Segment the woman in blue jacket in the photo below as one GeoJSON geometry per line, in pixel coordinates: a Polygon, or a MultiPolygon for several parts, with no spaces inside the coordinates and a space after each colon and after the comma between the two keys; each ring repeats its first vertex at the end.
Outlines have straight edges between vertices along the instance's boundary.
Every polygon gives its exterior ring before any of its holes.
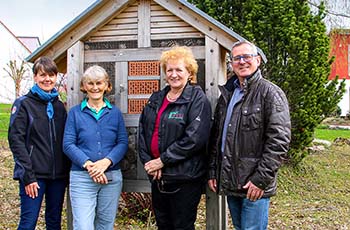
{"type": "Polygon", "coordinates": [[[188,230],[194,230],[194,224],[196,219],[197,209],[206,181],[206,144],[209,136],[211,113],[211,107],[205,94],[199,86],[195,85],[198,65],[190,49],[186,47],[175,47],[162,54],[160,61],[162,70],[165,74],[165,79],[168,85],[160,91],[152,94],[141,115],[139,127],[139,155],[144,167],[152,182],[152,202],[157,224],[159,230],[173,230],[177,229],[188,230]]]}
{"type": "Polygon", "coordinates": [[[12,107],[8,137],[10,147],[13,154],[15,163],[14,172],[14,179],[19,181],[19,188],[21,212],[18,229],[34,230],[37,222],[43,198],[45,197],[46,206],[45,213],[46,229],[56,230],[61,229],[61,215],[65,192],[68,182],[70,163],[69,159],[65,156],[62,150],[63,129],[66,118],[66,111],[64,105],[58,98],[58,94],[55,88],[58,70],[56,65],[49,57],[41,57],[35,61],[33,66],[34,80],[35,84],[26,95],[16,99],[12,107]]]}
{"type": "Polygon", "coordinates": [[[95,65],[90,67],[85,71],[81,80],[81,85],[80,90],[88,95],[81,104],[74,106],[69,112],[65,128],[63,145],[65,154],[72,160],[72,165],[70,175],[70,197],[73,215],[73,226],[74,230],[81,230],[108,229],[112,230],[117,211],[118,202],[122,187],[122,176],[120,166],[120,162],[126,153],[128,148],[128,137],[121,112],[118,108],[110,103],[103,95],[111,91],[112,85],[106,71],[100,66],[95,65]]]}

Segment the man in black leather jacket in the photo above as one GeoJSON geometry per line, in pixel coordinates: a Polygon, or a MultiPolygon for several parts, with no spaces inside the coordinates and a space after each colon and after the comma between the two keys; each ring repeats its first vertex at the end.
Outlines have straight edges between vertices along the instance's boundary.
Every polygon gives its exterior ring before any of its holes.
{"type": "Polygon", "coordinates": [[[256,46],[246,41],[234,43],[231,53],[234,76],[228,80],[225,86],[219,86],[221,93],[215,112],[209,147],[210,160],[209,165],[209,179],[208,184],[211,190],[227,196],[228,203],[235,229],[267,229],[268,219],[268,213],[270,197],[276,194],[276,184],[277,172],[288,149],[291,135],[288,102],[284,93],[280,88],[262,77],[259,67],[262,58],[258,55],[256,46]]]}

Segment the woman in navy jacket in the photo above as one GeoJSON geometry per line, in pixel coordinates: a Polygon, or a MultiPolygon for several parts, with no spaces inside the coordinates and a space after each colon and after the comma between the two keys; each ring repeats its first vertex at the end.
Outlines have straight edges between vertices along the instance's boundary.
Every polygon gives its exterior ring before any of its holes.
{"type": "Polygon", "coordinates": [[[211,108],[208,100],[201,87],[190,84],[195,82],[198,66],[190,49],[186,47],[175,47],[163,53],[160,61],[168,85],[162,90],[152,94],[141,115],[139,126],[139,155],[145,169],[151,180],[152,186],[152,202],[157,224],[159,230],[170,230],[174,229],[193,230],[197,212],[197,208],[204,188],[206,171],[206,144],[209,136],[211,113],[211,108]]]}
{"type": "Polygon", "coordinates": [[[58,94],[55,88],[58,70],[56,65],[49,57],[41,57],[33,64],[33,69],[35,85],[31,89],[29,93],[17,99],[13,104],[8,135],[9,144],[15,160],[14,179],[19,180],[21,207],[21,215],[18,229],[35,229],[42,201],[45,194],[46,209],[45,211],[46,229],[61,229],[61,214],[64,197],[65,189],[68,183],[68,177],[70,165],[70,161],[63,153],[62,149],[63,129],[66,118],[66,111],[63,103],[58,100],[58,94]]]}
{"type": "Polygon", "coordinates": [[[70,198],[72,206],[73,216],[73,230],[88,230],[101,229],[112,230],[117,211],[118,202],[122,187],[122,176],[120,166],[120,162],[126,153],[128,148],[128,138],[121,111],[107,100],[104,95],[112,90],[112,85],[106,71],[101,67],[96,65],[90,67],[85,71],[81,80],[81,91],[87,94],[87,98],[84,99],[81,104],[74,106],[69,112],[64,134],[64,151],[72,161],[72,166],[70,176],[70,198]]]}

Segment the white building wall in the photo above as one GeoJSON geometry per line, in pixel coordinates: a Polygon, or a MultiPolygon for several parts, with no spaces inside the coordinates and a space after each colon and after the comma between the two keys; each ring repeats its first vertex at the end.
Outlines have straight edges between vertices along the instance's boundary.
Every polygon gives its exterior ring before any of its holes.
{"type": "MultiPolygon", "coordinates": [[[[345,85],[346,83],[345,90],[346,90],[341,100],[338,104],[338,105],[341,109],[341,116],[346,116],[350,114],[350,84],[350,80],[345,80],[345,85]]],[[[339,82],[341,81],[343,80],[339,80],[339,82]]]]}
{"type": "MultiPolygon", "coordinates": [[[[4,25],[0,22],[0,103],[12,103],[15,99],[15,85],[13,81],[8,74],[4,69],[10,70],[7,65],[10,60],[15,60],[19,65],[30,53],[4,25]]],[[[32,77],[31,66],[26,65],[27,70],[25,74],[26,76],[26,80],[22,81],[21,88],[21,95],[25,94],[33,84],[32,77]]]]}

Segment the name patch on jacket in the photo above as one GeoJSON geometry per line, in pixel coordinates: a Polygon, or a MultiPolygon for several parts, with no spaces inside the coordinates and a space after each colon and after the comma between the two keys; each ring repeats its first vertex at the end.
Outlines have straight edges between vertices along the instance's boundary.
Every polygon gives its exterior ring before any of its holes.
{"type": "Polygon", "coordinates": [[[184,115],[183,113],[179,113],[179,111],[174,111],[176,112],[170,112],[168,118],[169,119],[179,119],[183,120],[184,115]]]}

